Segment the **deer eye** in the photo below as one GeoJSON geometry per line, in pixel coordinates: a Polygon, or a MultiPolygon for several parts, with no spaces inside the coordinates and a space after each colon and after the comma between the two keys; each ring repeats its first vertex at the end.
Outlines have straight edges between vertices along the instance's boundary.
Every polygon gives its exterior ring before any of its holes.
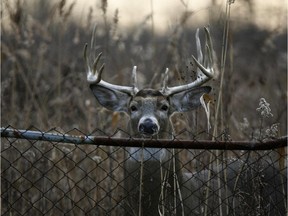
{"type": "Polygon", "coordinates": [[[138,110],[136,106],[134,105],[133,104],[130,108],[131,111],[134,112],[138,110]]]}
{"type": "Polygon", "coordinates": [[[168,106],[166,105],[162,105],[161,108],[162,111],[167,111],[168,110],[168,106]]]}

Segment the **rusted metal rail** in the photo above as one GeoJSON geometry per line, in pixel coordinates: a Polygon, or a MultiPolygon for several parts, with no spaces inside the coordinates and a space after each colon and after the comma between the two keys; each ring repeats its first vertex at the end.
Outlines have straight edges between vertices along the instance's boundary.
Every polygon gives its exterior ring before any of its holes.
{"type": "Polygon", "coordinates": [[[276,139],[272,139],[267,141],[221,141],[199,140],[180,140],[176,138],[172,140],[166,140],[130,138],[120,138],[97,136],[88,136],[82,135],[78,136],[67,134],[56,133],[36,131],[30,130],[21,130],[9,128],[1,128],[1,137],[22,139],[31,140],[47,141],[51,142],[62,143],[68,143],[80,145],[88,144],[93,145],[110,146],[133,147],[139,147],[162,148],[168,148],[191,149],[208,149],[231,150],[266,150],[279,148],[287,146],[287,136],[276,139]]]}

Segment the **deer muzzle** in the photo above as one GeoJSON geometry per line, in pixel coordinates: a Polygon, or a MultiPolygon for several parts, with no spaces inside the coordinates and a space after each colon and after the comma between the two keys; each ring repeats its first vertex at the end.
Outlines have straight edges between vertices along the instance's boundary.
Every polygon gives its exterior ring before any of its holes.
{"type": "Polygon", "coordinates": [[[140,133],[145,136],[151,136],[155,135],[159,132],[160,126],[159,128],[159,124],[156,118],[154,117],[144,117],[146,118],[141,118],[138,125],[138,129],[139,133],[140,133]]]}

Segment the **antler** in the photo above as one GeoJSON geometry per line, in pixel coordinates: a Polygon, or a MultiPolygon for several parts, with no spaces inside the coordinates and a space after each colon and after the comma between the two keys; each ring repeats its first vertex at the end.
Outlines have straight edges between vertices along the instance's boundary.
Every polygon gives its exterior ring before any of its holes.
{"type": "Polygon", "coordinates": [[[137,77],[137,68],[138,67],[134,66],[132,72],[133,85],[131,86],[124,86],[116,85],[103,81],[101,77],[104,69],[104,65],[103,63],[98,72],[97,67],[97,65],[103,53],[99,53],[97,57],[95,59],[91,67],[89,59],[87,56],[87,44],[85,44],[84,51],[84,58],[86,63],[87,69],[87,81],[88,81],[90,85],[99,85],[107,88],[110,89],[116,90],[131,95],[135,95],[138,91],[138,89],[136,85],[137,80],[136,75],[137,77]]]}
{"type": "Polygon", "coordinates": [[[195,37],[196,37],[196,44],[198,60],[193,56],[192,55],[193,60],[197,66],[197,79],[194,81],[188,84],[173,87],[169,87],[167,86],[168,78],[168,68],[166,69],[164,77],[163,86],[161,92],[166,95],[170,95],[173,94],[202,85],[208,81],[213,78],[214,73],[213,69],[213,65],[212,42],[209,30],[205,27],[204,29],[205,31],[206,41],[205,58],[203,62],[203,56],[201,47],[201,43],[199,37],[199,29],[197,29],[195,37]]]}

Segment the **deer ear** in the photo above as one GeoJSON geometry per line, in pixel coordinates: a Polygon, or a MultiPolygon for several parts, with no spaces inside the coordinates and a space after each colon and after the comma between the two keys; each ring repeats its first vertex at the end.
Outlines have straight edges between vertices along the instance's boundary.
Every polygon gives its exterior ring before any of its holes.
{"type": "Polygon", "coordinates": [[[91,84],[90,87],[94,95],[99,103],[104,107],[112,111],[119,111],[128,112],[128,102],[130,101],[131,97],[129,94],[124,93],[117,90],[109,89],[105,87],[91,84]]]}
{"type": "Polygon", "coordinates": [[[207,86],[202,86],[204,87],[199,87],[190,89],[176,93],[172,95],[170,95],[170,103],[172,112],[186,112],[194,109],[200,106],[201,104],[200,99],[203,94],[208,93],[211,91],[211,87],[207,86]]]}

